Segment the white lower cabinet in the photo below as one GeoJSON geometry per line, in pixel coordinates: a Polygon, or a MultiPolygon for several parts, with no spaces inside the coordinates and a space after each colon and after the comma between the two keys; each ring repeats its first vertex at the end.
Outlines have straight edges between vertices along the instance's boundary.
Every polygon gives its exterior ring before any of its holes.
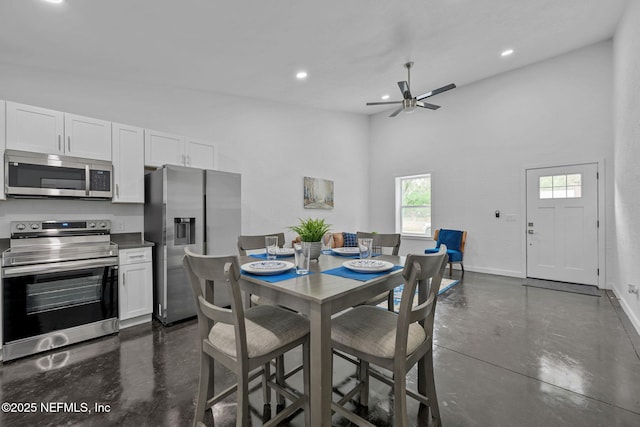
{"type": "Polygon", "coordinates": [[[119,311],[120,329],[139,324],[151,321],[151,316],[153,309],[152,256],[152,252],[150,247],[142,247],[144,248],[124,249],[119,251],[119,311]]]}

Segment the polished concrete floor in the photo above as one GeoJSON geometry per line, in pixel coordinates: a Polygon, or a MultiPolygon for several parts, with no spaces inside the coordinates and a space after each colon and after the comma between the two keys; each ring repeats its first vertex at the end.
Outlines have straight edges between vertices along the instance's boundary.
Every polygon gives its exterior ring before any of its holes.
{"type": "MultiPolygon", "coordinates": [[[[612,294],[603,292],[597,297],[522,286],[523,280],[468,272],[463,281],[438,299],[434,350],[437,387],[443,426],[640,426],[640,340],[612,294]]],[[[57,353],[35,356],[7,363],[0,367],[0,402],[14,404],[8,409],[22,412],[0,412],[0,426],[52,425],[185,426],[192,422],[198,373],[198,359],[195,321],[189,321],[167,328],[154,324],[126,329],[117,335],[70,347],[57,353]]],[[[372,393],[367,416],[376,426],[391,425],[389,389],[372,379],[372,393]]],[[[234,425],[235,407],[232,399],[214,407],[216,426],[234,425]]],[[[336,358],[333,382],[341,383],[352,374],[353,367],[336,358]]],[[[425,426],[424,412],[410,399],[409,411],[412,425],[425,426]]],[[[261,393],[257,390],[251,397],[256,425],[262,410],[261,393]]],[[[220,368],[216,372],[216,384],[225,385],[233,383],[233,377],[220,368]]],[[[333,425],[346,426],[350,424],[335,415],[333,425]]],[[[297,415],[289,425],[302,426],[302,415],[297,415]]],[[[206,425],[213,425],[211,413],[207,414],[206,425]]],[[[299,386],[299,377],[292,377],[292,385],[299,386]]],[[[415,380],[415,371],[410,374],[410,386],[415,380]]],[[[300,359],[297,352],[290,359],[300,359]]]]}

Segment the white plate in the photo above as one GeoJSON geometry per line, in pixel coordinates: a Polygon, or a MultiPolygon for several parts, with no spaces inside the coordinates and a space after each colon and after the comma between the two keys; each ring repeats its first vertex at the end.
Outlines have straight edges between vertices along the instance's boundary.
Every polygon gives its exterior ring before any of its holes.
{"type": "Polygon", "coordinates": [[[393,268],[394,264],[390,262],[386,261],[378,260],[354,260],[350,261],[343,262],[344,267],[353,271],[364,273],[371,273],[382,272],[387,271],[393,268]]]}
{"type": "Polygon", "coordinates": [[[359,248],[357,247],[338,247],[340,248],[336,248],[332,249],[333,252],[341,256],[348,256],[359,255],[359,248]]]}
{"type": "Polygon", "coordinates": [[[252,274],[261,275],[273,275],[282,273],[287,271],[293,268],[294,264],[290,262],[284,261],[259,261],[245,264],[241,266],[242,270],[252,274]]]}
{"type": "Polygon", "coordinates": [[[276,251],[276,256],[278,257],[282,257],[293,256],[294,254],[294,249],[292,248],[277,248],[276,251]]]}

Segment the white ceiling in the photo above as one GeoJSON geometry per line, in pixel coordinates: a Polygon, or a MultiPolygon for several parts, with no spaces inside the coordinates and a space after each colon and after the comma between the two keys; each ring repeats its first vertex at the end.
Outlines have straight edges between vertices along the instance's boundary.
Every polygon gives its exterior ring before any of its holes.
{"type": "MultiPolygon", "coordinates": [[[[412,93],[416,95],[452,82],[459,86],[609,38],[613,35],[628,0],[308,0],[68,0],[59,7],[39,0],[1,0],[0,5],[0,62],[120,80],[274,100],[292,104],[303,104],[324,109],[361,113],[375,113],[387,108],[365,106],[366,101],[379,101],[382,94],[389,93],[392,100],[401,98],[396,81],[406,80],[406,71],[402,65],[409,60],[415,63],[412,73],[412,93]],[[294,74],[302,68],[310,73],[306,81],[297,81],[294,74]],[[502,58],[499,53],[506,48],[516,49],[511,57],[502,58]]],[[[444,94],[428,100],[437,104],[447,100],[444,94]]]]}

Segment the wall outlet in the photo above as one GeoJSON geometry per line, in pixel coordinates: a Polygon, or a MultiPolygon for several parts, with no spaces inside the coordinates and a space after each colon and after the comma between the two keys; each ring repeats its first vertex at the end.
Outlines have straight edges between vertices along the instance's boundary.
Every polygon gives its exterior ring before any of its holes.
{"type": "Polygon", "coordinates": [[[628,284],[628,291],[629,293],[638,295],[640,293],[639,286],[640,285],[632,284],[628,284]]]}
{"type": "Polygon", "coordinates": [[[115,225],[114,230],[119,232],[123,232],[125,230],[125,226],[124,221],[116,221],[114,225],[115,225]]]}

